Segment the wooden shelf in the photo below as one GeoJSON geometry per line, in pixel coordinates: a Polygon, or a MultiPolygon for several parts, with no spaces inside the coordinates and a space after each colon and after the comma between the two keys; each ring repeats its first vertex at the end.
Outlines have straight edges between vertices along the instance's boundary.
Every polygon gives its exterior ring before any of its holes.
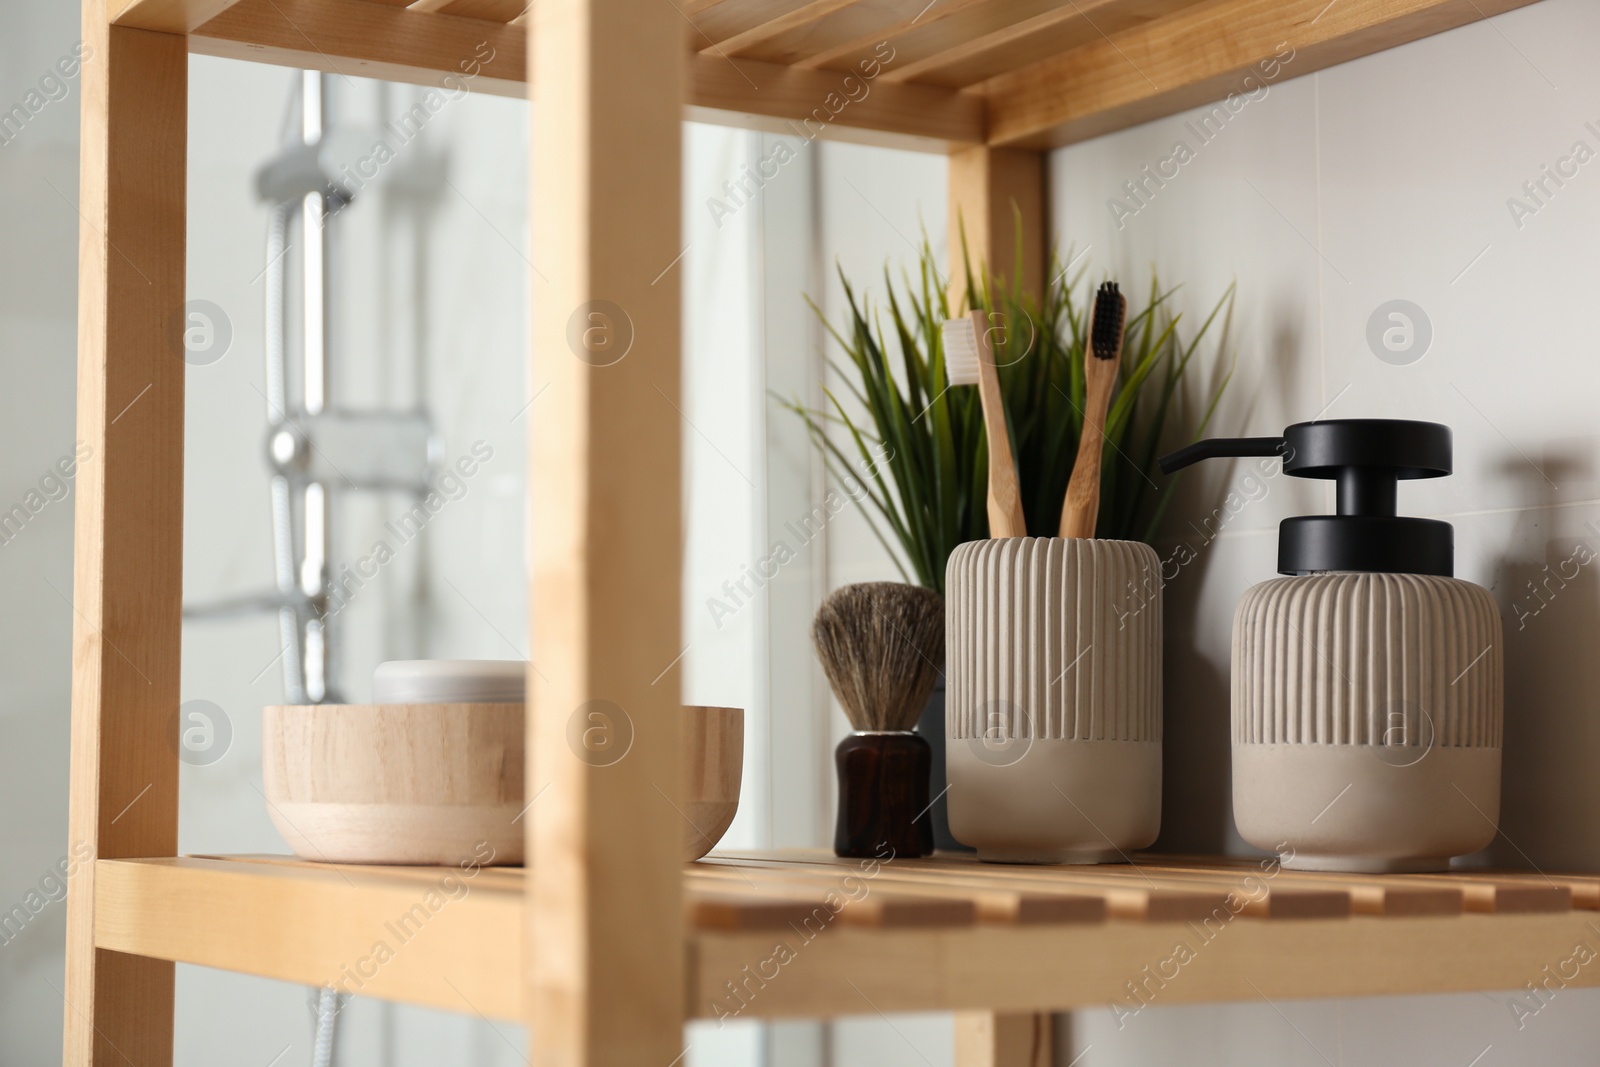
{"type": "MultiPolygon", "coordinates": [[[[972,144],[1036,148],[1060,146],[1233,95],[1255,97],[1269,85],[1523,6],[1536,0],[1225,0],[985,0],[937,5],[854,3],[775,4],[761,0],[688,0],[680,7],[689,62],[687,117],[791,133],[943,151],[972,144]]],[[[476,58],[482,68],[469,80],[472,90],[524,96],[530,54],[518,0],[239,0],[114,0],[112,18],[117,24],[188,35],[190,51],[345,74],[440,85],[476,58]]]]}
{"type": "Polygon", "coordinates": [[[97,861],[95,946],[139,956],[196,964],[317,986],[332,985],[346,992],[507,1019],[521,1018],[523,897],[521,870],[509,876],[489,869],[468,880],[456,869],[380,868],[311,864],[275,857],[188,857],[97,861]]]}
{"type": "MultiPolygon", "coordinates": [[[[684,868],[690,1017],[788,1017],[924,1010],[1027,1012],[1113,1004],[1170,1003],[1483,990],[1518,988],[1569,956],[1576,943],[1600,944],[1600,877],[1527,873],[1354,876],[1264,870],[1253,861],[1140,856],[1132,866],[1065,868],[996,867],[961,856],[864,864],[819,851],[721,852],[684,868]],[[1180,943],[1193,957],[1179,963],[1180,943]]],[[[524,870],[378,867],[316,864],[286,857],[242,856],[98,862],[96,944],[125,953],[192,963],[491,1017],[522,1019],[524,870]]],[[[1583,971],[1573,985],[1600,984],[1583,971]]]]}
{"type": "MultiPolygon", "coordinates": [[[[1029,1014],[1074,1006],[1519,988],[1599,940],[1600,879],[1520,875],[1370,878],[1256,874],[1233,863],[1149,856],[1137,868],[995,869],[953,857],[852,870],[825,853],[726,853],[679,872],[680,813],[670,801],[681,743],[674,666],[682,657],[681,267],[683,118],[950,153],[948,206],[974,257],[1037,292],[1046,277],[1045,149],[1219,100],[1218,124],[1277,82],[1529,4],[1531,0],[957,0],[927,5],[853,0],[216,0],[83,0],[79,292],[78,436],[89,451],[76,492],[70,841],[94,857],[68,884],[64,1062],[79,1067],[171,1064],[175,960],[529,1023],[531,1060],[598,1067],[678,1062],[684,1017],[806,1016],[956,1008],[960,1067],[1032,1064],[1050,1020],[1029,1014]],[[168,733],[180,693],[185,363],[173,356],[172,314],[185,303],[188,53],[200,53],[472,91],[530,96],[530,236],[541,271],[531,293],[530,377],[558,396],[529,421],[530,636],[542,683],[527,720],[528,770],[545,796],[523,825],[533,871],[331,867],[272,857],[178,857],[178,759],[168,733]],[[571,711],[600,698],[626,708],[635,732],[627,760],[605,765],[570,758],[571,711]],[[629,358],[597,366],[573,342],[577,312],[604,306],[628,324],[629,358]]],[[[952,241],[953,301],[961,301],[961,243],[952,241]]],[[[1585,968],[1568,985],[1600,983],[1600,969],[1585,968]]]]}

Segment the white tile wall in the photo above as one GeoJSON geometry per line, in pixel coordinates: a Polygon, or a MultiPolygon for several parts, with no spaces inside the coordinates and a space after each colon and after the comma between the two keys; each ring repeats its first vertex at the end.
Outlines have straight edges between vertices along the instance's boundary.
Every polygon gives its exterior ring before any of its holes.
{"type": "MultiPolygon", "coordinates": [[[[1507,201],[1583,142],[1600,158],[1600,75],[1589,52],[1600,35],[1600,6],[1581,0],[1548,1],[1311,76],[1278,82],[1242,109],[1120,228],[1107,203],[1142,166],[1169,156],[1177,139],[1199,144],[1184,114],[1058,151],[1051,158],[1052,208],[1061,245],[1091,246],[1094,260],[1130,278],[1154,265],[1170,280],[1185,283],[1180,303],[1193,315],[1236,277],[1238,370],[1212,433],[1263,435],[1317,415],[1411,417],[1448,423],[1455,431],[1455,476],[1402,488],[1402,509],[1455,522],[1458,574],[1492,590],[1505,619],[1506,721],[1503,833],[1484,858],[1496,863],[1600,870],[1600,726],[1600,585],[1591,565],[1537,597],[1527,586],[1570,557],[1579,541],[1600,551],[1600,444],[1592,415],[1600,401],[1600,366],[1590,310],[1600,277],[1592,236],[1600,230],[1600,163],[1579,166],[1517,222],[1507,201]],[[1367,342],[1368,321],[1382,304],[1400,298],[1420,306],[1433,332],[1427,351],[1403,366],[1379,360],[1367,342]]],[[[1081,1067],[1133,1064],[1525,1064],[1586,1061],[1600,1030],[1595,992],[1565,991],[1520,1028],[1505,995],[1213,1007],[1154,1007],[1119,1027],[1111,1011],[1080,1013],[1072,1053],[1081,1067]]],[[[1278,479],[1168,587],[1167,806],[1163,842],[1179,849],[1237,846],[1228,805],[1227,680],[1230,613],[1244,588],[1274,575],[1277,520],[1331,505],[1326,489],[1278,479]]],[[[1176,540],[1246,473],[1244,461],[1185,480],[1166,533],[1176,540]]]]}

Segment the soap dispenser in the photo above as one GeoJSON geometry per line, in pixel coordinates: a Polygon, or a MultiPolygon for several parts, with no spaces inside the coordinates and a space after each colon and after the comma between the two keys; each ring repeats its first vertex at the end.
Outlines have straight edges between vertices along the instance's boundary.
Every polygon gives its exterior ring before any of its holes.
{"type": "Polygon", "coordinates": [[[1499,808],[1503,706],[1500,614],[1489,592],[1453,575],[1453,529],[1447,522],[1397,515],[1397,482],[1450,475],[1453,438],[1445,425],[1407,420],[1349,419],[1292,424],[1281,437],[1204,440],[1162,458],[1165,474],[1210,457],[1280,457],[1284,474],[1336,482],[1337,514],[1287,518],[1280,527],[1277,577],[1252,586],[1237,605],[1232,632],[1231,703],[1234,819],[1244,840],[1282,855],[1285,867],[1313,870],[1383,872],[1444,870],[1452,857],[1485,847],[1495,835],[1499,808]]]}

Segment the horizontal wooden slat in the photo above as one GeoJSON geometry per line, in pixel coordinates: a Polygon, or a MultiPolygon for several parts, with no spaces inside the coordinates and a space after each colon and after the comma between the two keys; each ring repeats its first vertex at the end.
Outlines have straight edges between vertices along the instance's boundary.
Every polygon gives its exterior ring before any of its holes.
{"type": "Polygon", "coordinates": [[[1277,79],[1291,78],[1536,2],[1532,0],[1266,0],[1209,0],[1036,64],[995,77],[982,84],[990,102],[988,139],[994,144],[1043,148],[1075,142],[1226,97],[1231,92],[1248,93],[1262,85],[1261,65],[1277,58],[1277,79]]]}
{"type": "Polygon", "coordinates": [[[1096,875],[1111,881],[1154,888],[1208,889],[1224,893],[1239,914],[1260,918],[1282,919],[1341,918],[1353,914],[1353,903],[1348,889],[1329,885],[1296,885],[1259,872],[1169,871],[1146,867],[1138,862],[1128,866],[1116,866],[1096,875]]]}
{"type": "Polygon", "coordinates": [[[757,27],[772,24],[775,20],[792,17],[798,12],[813,9],[814,0],[690,0],[680,4],[695,30],[690,39],[690,47],[696,49],[719,46],[757,27]]]}
{"type": "MultiPolygon", "coordinates": [[[[1352,914],[1385,917],[1453,916],[1461,914],[1464,909],[1463,894],[1459,886],[1420,883],[1405,876],[1380,877],[1358,882],[1337,874],[1324,874],[1284,870],[1280,868],[1274,876],[1290,883],[1336,889],[1350,896],[1352,914]]],[[[1191,874],[1207,864],[1201,859],[1186,861],[1160,855],[1141,854],[1134,859],[1146,870],[1169,870],[1191,874]]],[[[1239,860],[1238,869],[1260,870],[1257,861],[1239,860]]],[[[1214,872],[1218,864],[1213,860],[1209,866],[1214,872]]]]}
{"type": "Polygon", "coordinates": [[[415,11],[362,0],[240,0],[223,13],[200,26],[190,37],[190,52],[323,71],[329,73],[432,85],[516,97],[526,94],[527,30],[488,21],[415,11]]]}
{"type": "MultiPolygon", "coordinates": [[[[1267,85],[1535,2],[1525,0],[1178,0],[949,0],[916,13],[896,0],[724,0],[683,3],[685,42],[692,50],[687,118],[793,135],[937,151],[978,144],[1040,148],[1070,143],[1267,85]]],[[[113,0],[114,21],[171,32],[191,31],[190,51],[345,74],[511,95],[526,94],[527,43],[522,0],[420,0],[409,8],[380,0],[113,0]]]]}
{"type": "Polygon", "coordinates": [[[848,16],[865,6],[861,0],[807,0],[715,43],[715,49],[719,54],[744,55],[775,62],[786,62],[793,58],[784,47],[771,45],[774,40],[802,38],[816,31],[816,27],[842,14],[848,16]]]}
{"type": "MultiPolygon", "coordinates": [[[[1491,872],[1463,869],[1458,871],[1399,875],[1281,871],[1281,875],[1292,882],[1302,880],[1382,888],[1428,888],[1453,889],[1461,895],[1463,910],[1487,913],[1544,913],[1570,910],[1574,905],[1574,891],[1571,883],[1536,872],[1517,873],[1503,876],[1491,872]]],[[[1156,855],[1152,861],[1180,864],[1187,869],[1245,868],[1258,862],[1246,858],[1164,857],[1156,855]]]]}
{"type": "MultiPolygon", "coordinates": [[[[1464,915],[1455,919],[1362,917],[1281,922],[1241,918],[1208,940],[1193,927],[1144,922],[1021,927],[996,925],[908,932],[839,927],[807,942],[785,939],[790,955],[742,1011],[729,999],[728,986],[776,955],[773,934],[699,934],[691,945],[689,1007],[693,1015],[783,1018],[918,1011],[1051,1011],[1087,1008],[1141,1011],[1128,984],[1146,988],[1149,1005],[1272,1001],[1519,989],[1573,958],[1577,943],[1600,951],[1600,927],[1591,911],[1549,915],[1464,915]]],[[[1600,986],[1600,966],[1577,967],[1572,987],[1600,986]]]]}
{"type": "Polygon", "coordinates": [[[411,10],[487,20],[492,22],[507,23],[523,14],[531,5],[532,0],[419,0],[409,5],[411,10]]]}
{"type": "Polygon", "coordinates": [[[344,991],[508,1019],[521,1018],[523,894],[446,867],[414,880],[359,870],[193,858],[156,860],[99,860],[96,869],[96,947],[130,954],[191,963],[317,986],[332,984],[344,991]]]}
{"type": "MultiPolygon", "coordinates": [[[[1578,942],[1600,952],[1600,920],[1593,911],[1519,911],[1565,906],[1576,886],[1582,902],[1600,901],[1600,876],[1475,871],[1433,875],[1357,875],[1261,869],[1259,860],[1139,855],[1134,866],[1036,867],[981,864],[967,856],[891,860],[870,870],[821,850],[719,853],[685,868],[692,1015],[774,1017],[908,1010],[1045,1011],[1114,1004],[1136,1011],[1127,983],[1136,983],[1157,1004],[1306,996],[1353,996],[1517,988],[1572,955],[1578,942]],[[1228,907],[1229,893],[1250,892],[1252,874],[1268,888],[1267,907],[1228,907]],[[1363,914],[1345,918],[1311,917],[1345,893],[1363,914]],[[1460,913],[1463,892],[1496,911],[1460,913]],[[830,890],[853,898],[820,918],[830,890]],[[745,1007],[727,1003],[729,982],[747,990],[745,1007]],[[782,964],[768,964],[780,943],[789,953],[782,964]],[[1441,901],[1456,909],[1454,917],[1439,917],[1441,901]],[[1180,942],[1186,959],[1172,962],[1180,942]]],[[[318,985],[343,982],[352,992],[507,1018],[518,1017],[525,875],[522,868],[450,869],[317,864],[288,856],[102,861],[97,865],[96,944],[102,948],[318,985]],[[391,960],[372,966],[376,943],[393,948],[391,960]]],[[[1570,985],[1600,985],[1600,972],[1584,967],[1570,985]]]]}
{"type": "MultiPolygon", "coordinates": [[[[823,0],[786,19],[777,19],[718,46],[732,54],[768,61],[807,67],[832,66],[831,62],[856,52],[869,55],[879,46],[891,46],[894,39],[916,28],[940,23],[991,0],[940,0],[908,4],[899,0],[823,0]]],[[[896,54],[898,47],[884,48],[885,53],[896,54]]]]}
{"type": "Polygon", "coordinates": [[[1464,876],[1492,878],[1496,883],[1543,885],[1555,884],[1566,887],[1571,894],[1573,908],[1588,910],[1600,910],[1600,876],[1576,874],[1547,873],[1534,871],[1511,871],[1486,869],[1463,871],[1464,876]]]}
{"type": "MultiPolygon", "coordinates": [[[[380,78],[511,96],[526,94],[527,32],[521,26],[390,6],[365,0],[241,0],[221,15],[201,25],[189,38],[192,52],[356,76],[380,78]]],[[[983,102],[978,96],[925,86],[883,84],[875,80],[831,71],[803,71],[772,64],[707,54],[690,58],[690,104],[685,118],[764,129],[804,139],[852,140],[941,152],[953,145],[981,142],[983,134],[983,102]]]]}
{"type": "MultiPolygon", "coordinates": [[[[820,50],[795,62],[801,67],[848,68],[885,42],[893,51],[892,66],[886,78],[895,81],[907,80],[908,68],[990,36],[1007,31],[1018,24],[1045,13],[1070,12],[1072,0],[980,0],[948,8],[942,3],[930,7],[924,15],[914,20],[907,20],[887,34],[870,34],[820,50]]],[[[1124,2],[1129,0],[1080,0],[1084,5],[1124,2]]]]}
{"type": "Polygon", "coordinates": [[[711,891],[696,892],[688,902],[689,921],[692,927],[707,930],[730,931],[769,930],[785,931],[802,926],[815,912],[816,902],[799,897],[775,897],[754,900],[749,895],[711,891]]]}
{"type": "Polygon", "coordinates": [[[172,33],[188,33],[233,5],[238,0],[108,0],[107,17],[112,23],[143,29],[172,33]]]}
{"type": "MultiPolygon", "coordinates": [[[[1117,919],[1152,922],[1202,922],[1235,913],[1228,905],[1235,886],[1217,881],[1202,883],[1142,876],[1118,865],[1090,867],[1004,867],[1005,874],[990,874],[985,864],[984,877],[1003,877],[1015,884],[1049,885],[1099,893],[1105,897],[1110,915],[1117,919]]],[[[1311,914],[1349,914],[1349,908],[1330,898],[1318,898],[1309,902],[1311,914]]],[[[1266,902],[1252,902],[1240,895],[1238,913],[1264,919],[1272,914],[1272,906],[1266,902]]],[[[1291,904],[1278,908],[1279,918],[1287,912],[1306,911],[1291,904]]],[[[978,867],[977,861],[964,857],[953,861],[963,866],[978,867]]]]}
{"type": "Polygon", "coordinates": [[[776,864],[717,856],[695,868],[724,877],[747,879],[764,888],[779,870],[785,879],[802,880],[812,886],[843,892],[863,886],[870,895],[904,894],[970,902],[975,910],[971,917],[979,921],[1023,924],[1102,921],[1107,917],[1104,899],[1087,893],[1057,893],[1015,889],[955,875],[948,878],[927,877],[881,865],[870,878],[861,874],[856,861],[842,861],[838,866],[789,863],[779,868],[776,864]]]}
{"type": "MultiPolygon", "coordinates": [[[[960,886],[968,890],[1000,890],[1038,894],[1062,894],[1070,897],[1093,896],[1101,899],[1107,917],[1131,921],[1166,922],[1200,921],[1227,907],[1226,889],[1133,884],[1098,876],[1103,868],[984,865],[964,856],[947,856],[936,859],[897,859],[881,866],[878,878],[892,885],[905,881],[960,886]]],[[[808,866],[831,870],[853,865],[858,861],[837,859],[824,850],[786,850],[775,857],[786,866],[808,866]]],[[[733,852],[713,855],[723,859],[757,863],[772,862],[761,853],[733,852]]]]}
{"type": "Polygon", "coordinates": [[[941,150],[954,145],[982,143],[984,133],[984,103],[977,95],[918,85],[890,85],[857,77],[847,84],[846,75],[832,71],[810,71],[747,59],[729,59],[702,52],[691,61],[691,107],[687,117],[702,121],[748,126],[810,139],[816,136],[841,140],[862,140],[890,146],[941,150]]]}
{"type": "Polygon", "coordinates": [[[1568,886],[1555,883],[1538,884],[1532,881],[1465,878],[1453,875],[1418,876],[1426,882],[1443,885],[1459,884],[1467,911],[1504,914],[1526,914],[1564,912],[1572,909],[1572,891],[1568,886]]]}
{"type": "Polygon", "coordinates": [[[954,894],[909,892],[901,889],[875,889],[857,898],[846,897],[846,891],[840,886],[834,899],[835,912],[827,903],[832,887],[823,887],[804,877],[776,873],[759,881],[742,879],[728,869],[719,871],[712,865],[690,871],[686,886],[690,896],[702,891],[743,897],[758,902],[775,899],[807,904],[817,918],[850,926],[886,928],[923,928],[973,925],[977,920],[977,907],[969,896],[954,894]]]}
{"type": "Polygon", "coordinates": [[[969,87],[1004,72],[1019,69],[1154,20],[1194,4],[1200,0],[992,0],[988,5],[930,25],[920,25],[916,31],[890,41],[897,54],[887,77],[890,82],[909,81],[955,88],[969,87]]]}

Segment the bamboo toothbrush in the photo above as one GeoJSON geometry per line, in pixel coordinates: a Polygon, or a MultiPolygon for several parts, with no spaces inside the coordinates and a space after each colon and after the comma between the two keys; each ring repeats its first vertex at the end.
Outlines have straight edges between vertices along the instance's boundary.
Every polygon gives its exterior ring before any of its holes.
{"type": "Polygon", "coordinates": [[[1063,506],[1060,534],[1064,538],[1092,538],[1095,532],[1099,505],[1101,460],[1105,439],[1105,421],[1114,384],[1117,378],[1123,344],[1126,303],[1115,282],[1104,282],[1098,290],[1092,310],[1085,356],[1085,402],[1082,427],[1076,459],[1063,506]]]}
{"type": "Polygon", "coordinates": [[[1027,537],[1017,475],[993,352],[988,339],[986,318],[983,310],[972,310],[966,318],[947,320],[941,328],[947,377],[951,386],[977,385],[988,439],[988,487],[987,506],[990,538],[1027,537]]]}

